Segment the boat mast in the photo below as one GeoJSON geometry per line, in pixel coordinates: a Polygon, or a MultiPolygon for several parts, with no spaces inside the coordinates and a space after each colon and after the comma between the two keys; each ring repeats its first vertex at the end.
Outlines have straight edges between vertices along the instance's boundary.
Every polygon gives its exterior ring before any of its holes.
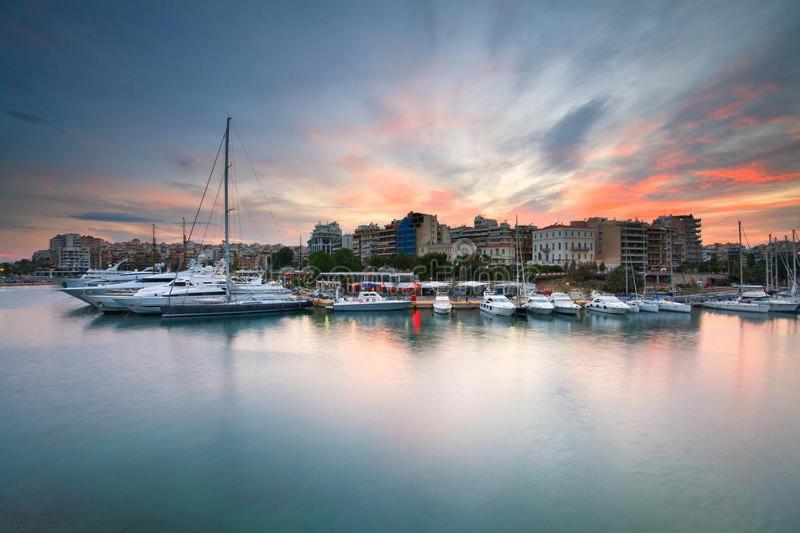
{"type": "Polygon", "coordinates": [[[740,276],[739,289],[739,293],[740,299],[742,295],[743,275],[743,259],[742,236],[742,225],[741,221],[738,221],[739,246],[739,272],[740,276]]]}
{"type": "Polygon", "coordinates": [[[226,123],[225,138],[224,171],[224,268],[226,280],[226,300],[230,301],[230,257],[229,234],[229,138],[231,117],[227,117],[226,123]]]}
{"type": "Polygon", "coordinates": [[[797,260],[796,237],[796,230],[793,229],[792,232],[792,266],[792,282],[791,295],[796,296],[798,292],[797,283],[797,260]]]}
{"type": "Polygon", "coordinates": [[[771,265],[769,257],[770,248],[772,243],[772,237],[770,233],[768,236],[768,244],[765,250],[765,291],[768,293],[770,289],[771,280],[770,269],[770,265],[771,265]]]}
{"type": "Polygon", "coordinates": [[[156,243],[155,228],[155,224],[153,224],[152,227],[152,263],[153,273],[157,272],[156,271],[156,243]]]}

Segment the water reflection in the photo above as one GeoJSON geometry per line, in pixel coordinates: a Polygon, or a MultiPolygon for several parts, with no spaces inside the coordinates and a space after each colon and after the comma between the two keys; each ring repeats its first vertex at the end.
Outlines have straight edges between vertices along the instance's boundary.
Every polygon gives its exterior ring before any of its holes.
{"type": "Polygon", "coordinates": [[[569,530],[686,530],[792,530],[800,481],[798,405],[800,401],[797,317],[750,317],[698,310],[688,314],[497,317],[467,310],[440,317],[428,311],[370,314],[330,314],[316,310],[291,315],[174,321],[131,315],[102,315],[84,307],[56,305],[63,298],[45,291],[0,291],[0,318],[4,327],[0,348],[0,477],[16,480],[0,487],[0,502],[42,520],[28,529],[104,530],[109,529],[322,529],[333,522],[345,530],[493,530],[501,523],[521,532],[538,523],[569,530]],[[144,527],[127,516],[153,517],[144,527]]]}

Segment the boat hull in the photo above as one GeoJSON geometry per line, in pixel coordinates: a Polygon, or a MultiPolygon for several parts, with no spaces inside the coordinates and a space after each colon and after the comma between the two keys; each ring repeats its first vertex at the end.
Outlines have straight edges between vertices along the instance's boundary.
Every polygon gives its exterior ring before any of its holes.
{"type": "Polygon", "coordinates": [[[657,305],[658,305],[659,311],[689,313],[691,312],[691,306],[688,304],[684,304],[679,302],[669,301],[659,301],[657,305]]]}
{"type": "Polygon", "coordinates": [[[411,306],[411,302],[407,301],[382,301],[380,302],[338,302],[333,304],[332,309],[336,312],[376,312],[397,311],[408,310],[411,306]]]}
{"type": "Polygon", "coordinates": [[[769,307],[756,304],[747,303],[731,302],[718,301],[716,302],[706,302],[702,305],[706,308],[710,309],[734,312],[755,313],[769,313],[769,307]]]}
{"type": "Polygon", "coordinates": [[[295,302],[254,302],[203,304],[179,304],[161,306],[160,311],[162,317],[167,319],[209,317],[251,315],[295,311],[310,307],[312,302],[305,300],[299,300],[295,302]]]}
{"type": "Polygon", "coordinates": [[[488,314],[502,316],[513,316],[516,312],[516,307],[509,307],[491,306],[484,304],[480,304],[480,310],[488,314]]]}
{"type": "Polygon", "coordinates": [[[616,315],[626,315],[630,309],[620,307],[600,306],[593,305],[588,303],[585,307],[588,311],[616,315]]]}
{"type": "Polygon", "coordinates": [[[527,313],[531,314],[546,315],[551,315],[554,311],[554,307],[526,306],[525,308],[527,313]]]}
{"type": "Polygon", "coordinates": [[[572,315],[577,315],[581,307],[576,304],[560,305],[558,303],[554,303],[554,312],[559,314],[572,315]]]}
{"type": "Polygon", "coordinates": [[[437,314],[447,314],[451,313],[452,309],[452,304],[447,303],[449,304],[433,304],[433,312],[437,314]]]}

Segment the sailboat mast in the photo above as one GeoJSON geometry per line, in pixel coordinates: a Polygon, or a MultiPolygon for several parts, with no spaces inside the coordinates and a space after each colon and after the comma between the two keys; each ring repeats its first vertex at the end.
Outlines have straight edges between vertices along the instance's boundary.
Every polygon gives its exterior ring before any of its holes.
{"type": "Polygon", "coordinates": [[[769,257],[771,242],[772,244],[772,238],[770,233],[768,236],[768,244],[765,250],[765,291],[769,293],[771,281],[770,268],[770,261],[769,257]]]}
{"type": "Polygon", "coordinates": [[[742,236],[742,225],[741,221],[738,221],[739,246],[739,272],[740,276],[739,289],[739,296],[742,297],[743,273],[743,259],[742,236]]]}
{"type": "Polygon", "coordinates": [[[230,300],[230,256],[229,233],[229,138],[231,117],[227,117],[226,123],[225,138],[224,171],[224,266],[226,281],[226,299],[230,300]]]}
{"type": "Polygon", "coordinates": [[[153,273],[155,273],[156,269],[156,243],[155,228],[155,224],[153,224],[152,227],[152,263],[153,273]]]}

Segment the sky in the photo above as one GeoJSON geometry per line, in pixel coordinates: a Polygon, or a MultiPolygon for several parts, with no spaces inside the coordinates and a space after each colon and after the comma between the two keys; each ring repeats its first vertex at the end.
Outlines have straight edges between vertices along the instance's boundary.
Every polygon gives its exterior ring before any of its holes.
{"type": "MultiPolygon", "coordinates": [[[[540,226],[593,216],[651,219],[658,215],[690,213],[702,218],[704,243],[736,240],[736,220],[742,220],[750,243],[765,241],[768,233],[783,235],[800,226],[800,8],[798,1],[588,2],[344,1],[330,2],[17,2],[4,7],[0,34],[0,261],[28,257],[56,233],[79,232],[113,240],[148,239],[154,222],[160,241],[179,241],[181,216],[193,221],[229,114],[234,120],[235,240],[294,243],[306,238],[316,221],[337,220],[346,232],[368,222],[386,223],[412,210],[437,214],[441,224],[469,224],[477,214],[540,226]]],[[[220,242],[219,207],[210,212],[218,185],[219,163],[192,238],[220,242]]]]}

